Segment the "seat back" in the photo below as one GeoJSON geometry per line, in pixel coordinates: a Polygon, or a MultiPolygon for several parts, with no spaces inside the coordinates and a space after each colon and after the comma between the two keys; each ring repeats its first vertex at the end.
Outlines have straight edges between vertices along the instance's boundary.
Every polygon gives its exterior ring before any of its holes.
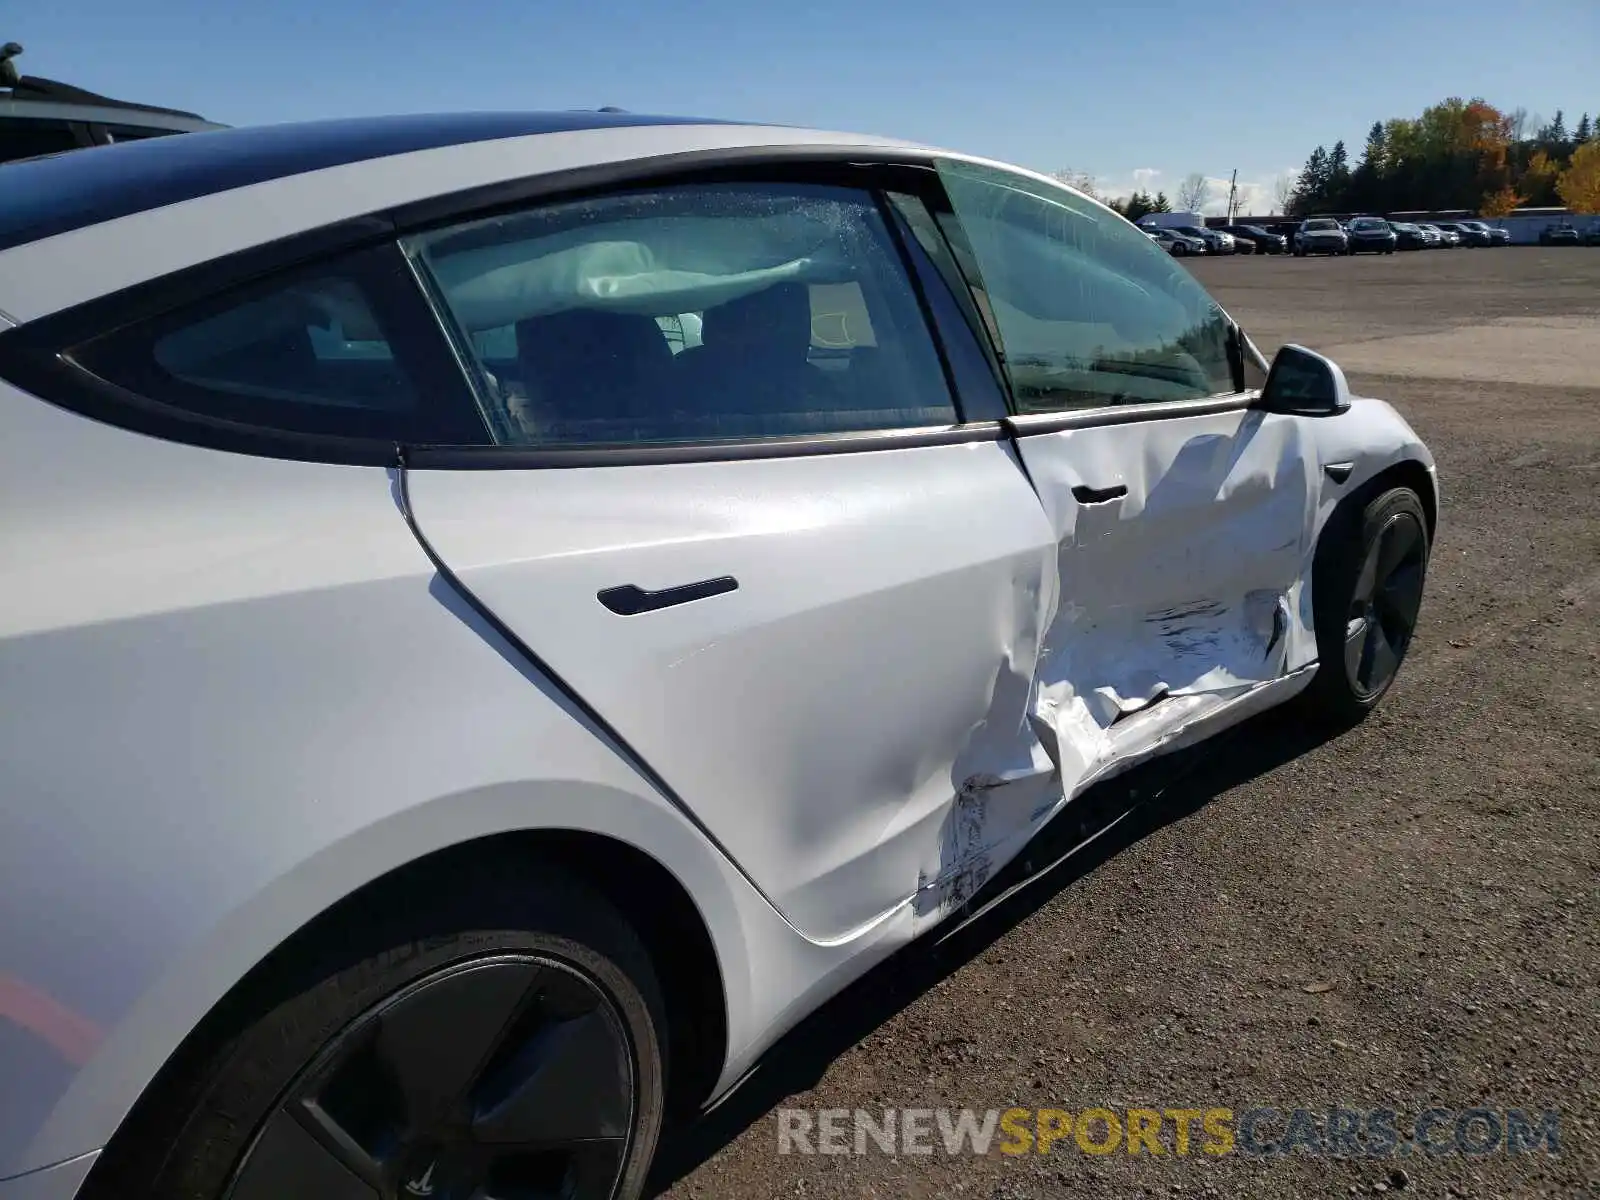
{"type": "Polygon", "coordinates": [[[648,316],[587,309],[574,309],[521,320],[515,327],[519,370],[532,408],[541,422],[577,427],[588,421],[637,422],[648,421],[672,370],[672,354],[658,325],[648,316]]]}

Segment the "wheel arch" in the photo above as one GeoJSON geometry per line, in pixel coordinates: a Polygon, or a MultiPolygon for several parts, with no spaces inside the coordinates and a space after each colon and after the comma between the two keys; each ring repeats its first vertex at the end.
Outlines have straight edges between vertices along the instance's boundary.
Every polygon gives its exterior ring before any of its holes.
{"type": "Polygon", "coordinates": [[[1427,529],[1430,548],[1435,537],[1439,515],[1439,501],[1436,478],[1422,461],[1412,458],[1403,458],[1384,468],[1340,499],[1330,519],[1339,519],[1343,514],[1353,511],[1359,512],[1375,497],[1385,491],[1398,487],[1408,488],[1417,494],[1422,504],[1427,521],[1427,529]]]}
{"type": "Polygon", "coordinates": [[[1318,528],[1310,581],[1310,599],[1314,610],[1327,592],[1326,572],[1330,569],[1335,541],[1359,521],[1362,513],[1374,497],[1396,487],[1407,487],[1418,495],[1426,517],[1428,541],[1431,548],[1437,526],[1439,503],[1436,480],[1425,460],[1404,456],[1386,465],[1343,493],[1327,508],[1318,528]]]}
{"type": "Polygon", "coordinates": [[[643,940],[662,991],[668,1026],[665,1035],[668,1059],[667,1097],[669,1118],[693,1113],[710,1095],[728,1054],[728,1000],[725,977],[708,923],[682,881],[655,857],[611,835],[578,829],[525,829],[487,835],[444,847],[399,866],[355,889],[304,923],[262,957],[206,1013],[148,1081],[93,1165],[78,1196],[83,1200],[121,1195],[121,1179],[142,1173],[162,1144],[155,1131],[170,1123],[173,1107],[193,1104],[196,1068],[223,1051],[260,1006],[261,985],[283,977],[283,972],[311,964],[329,929],[369,907],[496,867],[525,870],[547,865],[575,876],[610,900],[643,940]]]}

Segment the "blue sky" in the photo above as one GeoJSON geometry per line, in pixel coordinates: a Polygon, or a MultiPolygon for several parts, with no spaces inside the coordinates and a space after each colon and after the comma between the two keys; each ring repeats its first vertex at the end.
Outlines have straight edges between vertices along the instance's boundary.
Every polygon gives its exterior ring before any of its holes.
{"type": "Polygon", "coordinates": [[[23,42],[22,70],[125,98],[189,109],[233,125],[388,112],[593,107],[611,103],[631,110],[733,117],[903,136],[1050,170],[1068,167],[1091,174],[1112,195],[1140,183],[1172,191],[1190,171],[1225,180],[1232,169],[1264,199],[1278,175],[1297,169],[1314,145],[1344,137],[1355,154],[1373,119],[1412,115],[1452,93],[1538,114],[1600,112],[1600,0],[1450,0],[1279,0],[1277,4],[1164,0],[1116,4],[1098,0],[798,0],[457,0],[283,0],[247,4],[225,0],[50,0],[0,6],[0,39],[23,42]]]}

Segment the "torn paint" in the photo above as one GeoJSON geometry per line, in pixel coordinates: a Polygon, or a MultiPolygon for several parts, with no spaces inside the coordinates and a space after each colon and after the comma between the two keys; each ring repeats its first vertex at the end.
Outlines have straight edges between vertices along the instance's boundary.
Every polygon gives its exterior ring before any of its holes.
{"type": "Polygon", "coordinates": [[[974,728],[962,755],[950,818],[941,832],[937,859],[919,874],[914,908],[920,920],[957,909],[1046,820],[1094,781],[1174,748],[1251,708],[1251,696],[1276,688],[1315,654],[1307,590],[1316,500],[1314,464],[1299,421],[1239,409],[1174,421],[1109,426],[1022,437],[1018,449],[1056,537],[1048,574],[1017,609],[985,721],[974,728]],[[1074,495],[1098,495],[1119,484],[1127,493],[1112,502],[1081,503],[1074,495]],[[1026,668],[1029,686],[1017,687],[1026,668]]]}

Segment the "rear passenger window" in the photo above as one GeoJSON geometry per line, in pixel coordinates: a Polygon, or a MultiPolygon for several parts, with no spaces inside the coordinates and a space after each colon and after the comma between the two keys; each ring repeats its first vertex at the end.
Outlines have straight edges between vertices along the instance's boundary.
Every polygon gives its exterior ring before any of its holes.
{"type": "Polygon", "coordinates": [[[431,275],[474,365],[495,438],[502,443],[553,446],[724,440],[946,425],[957,420],[940,361],[894,243],[872,194],[854,189],[803,185],[707,184],[639,192],[562,204],[419,235],[406,244],[431,275]]]}
{"type": "Polygon", "coordinates": [[[142,396],[216,420],[287,433],[377,439],[406,443],[483,442],[485,434],[460,377],[443,381],[418,360],[420,338],[403,336],[394,307],[409,297],[415,311],[426,313],[402,258],[391,247],[355,254],[340,262],[282,276],[269,283],[220,295],[74,348],[70,356],[88,371],[142,396]]]}

